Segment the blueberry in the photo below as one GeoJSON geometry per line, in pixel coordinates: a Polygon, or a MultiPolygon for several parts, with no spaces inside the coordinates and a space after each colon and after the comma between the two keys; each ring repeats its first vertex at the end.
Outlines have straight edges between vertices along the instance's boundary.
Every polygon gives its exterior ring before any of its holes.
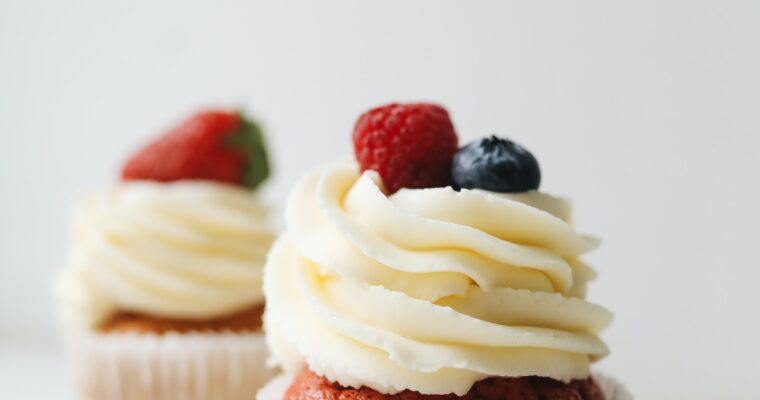
{"type": "Polygon", "coordinates": [[[541,176],[538,162],[531,153],[521,146],[507,139],[500,138],[493,136],[474,141],[459,149],[452,160],[452,176],[455,188],[480,189],[496,192],[513,193],[534,190],[539,187],[541,176]]]}

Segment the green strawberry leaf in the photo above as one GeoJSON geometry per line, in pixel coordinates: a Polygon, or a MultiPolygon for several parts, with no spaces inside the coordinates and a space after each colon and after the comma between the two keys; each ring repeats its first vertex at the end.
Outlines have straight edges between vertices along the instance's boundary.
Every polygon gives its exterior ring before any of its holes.
{"type": "Polygon", "coordinates": [[[260,128],[251,120],[246,119],[242,113],[238,113],[240,121],[240,125],[236,133],[228,137],[228,145],[240,151],[245,155],[246,161],[243,173],[243,185],[251,189],[255,189],[266,180],[270,173],[269,161],[263,134],[260,128]]]}

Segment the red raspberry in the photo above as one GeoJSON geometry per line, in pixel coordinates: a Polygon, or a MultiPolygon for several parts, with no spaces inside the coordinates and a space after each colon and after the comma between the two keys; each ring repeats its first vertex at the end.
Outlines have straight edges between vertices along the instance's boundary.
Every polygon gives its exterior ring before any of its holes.
{"type": "Polygon", "coordinates": [[[353,139],[355,154],[362,171],[374,170],[379,173],[389,194],[395,192],[401,188],[422,188],[448,186],[451,182],[451,163],[458,146],[458,140],[447,111],[438,105],[425,103],[401,104],[394,103],[369,110],[360,116],[354,128],[353,139]]]}
{"type": "Polygon", "coordinates": [[[181,180],[209,180],[246,186],[254,188],[268,176],[268,164],[261,133],[256,125],[234,112],[220,111],[206,111],[193,116],[163,136],[158,138],[138,152],[127,162],[122,171],[122,180],[151,180],[165,182],[181,180]]]}

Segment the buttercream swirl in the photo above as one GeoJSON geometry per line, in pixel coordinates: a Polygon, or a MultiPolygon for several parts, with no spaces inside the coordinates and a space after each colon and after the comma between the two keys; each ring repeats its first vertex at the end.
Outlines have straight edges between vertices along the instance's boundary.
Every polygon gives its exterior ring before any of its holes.
{"type": "Polygon", "coordinates": [[[386,197],[379,176],[372,171],[360,174],[355,162],[340,162],[314,170],[294,186],[286,205],[287,232],[276,241],[265,267],[264,289],[268,301],[264,327],[275,359],[286,371],[296,372],[307,364],[310,369],[344,385],[358,387],[364,385],[387,394],[409,389],[429,394],[466,393],[474,382],[489,376],[515,376],[538,375],[563,380],[588,377],[590,362],[609,352],[597,335],[613,318],[607,310],[584,300],[586,282],[594,277],[593,271],[577,258],[597,245],[595,240],[576,233],[569,223],[569,202],[540,193],[505,195],[477,190],[455,191],[449,188],[405,189],[386,197]]]}
{"type": "Polygon", "coordinates": [[[74,236],[71,246],[69,263],[60,282],[64,317],[89,325],[96,325],[115,310],[136,312],[161,317],[192,319],[203,319],[217,317],[263,301],[262,280],[262,266],[274,236],[267,222],[268,211],[256,199],[250,190],[206,181],[181,181],[173,183],[133,182],[123,183],[109,190],[93,193],[85,197],[77,209],[74,219],[74,236]]]}

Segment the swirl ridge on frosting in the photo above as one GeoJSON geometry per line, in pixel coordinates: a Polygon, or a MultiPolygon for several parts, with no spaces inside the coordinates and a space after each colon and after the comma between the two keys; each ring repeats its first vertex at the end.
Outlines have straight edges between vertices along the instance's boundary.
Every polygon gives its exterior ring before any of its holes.
{"type": "Polygon", "coordinates": [[[95,326],[115,310],[135,312],[161,317],[195,319],[211,318],[230,313],[263,300],[262,281],[262,266],[274,236],[267,222],[268,210],[258,202],[250,190],[207,181],[183,181],[168,183],[138,181],[121,184],[109,190],[92,193],[81,202],[74,216],[74,236],[71,246],[70,259],[59,286],[63,299],[64,317],[95,326]]]}
{"type": "Polygon", "coordinates": [[[287,232],[276,241],[265,265],[264,289],[267,299],[265,329],[274,357],[286,371],[295,372],[305,366],[345,386],[367,386],[386,394],[408,389],[430,394],[466,393],[474,382],[489,376],[515,376],[538,375],[563,380],[588,377],[590,362],[609,353],[597,334],[610,323],[612,315],[600,306],[584,301],[585,285],[595,274],[577,258],[597,245],[596,240],[576,233],[569,224],[569,204],[564,200],[537,193],[507,195],[475,190],[454,191],[449,188],[405,189],[386,197],[379,176],[371,171],[361,174],[354,162],[339,162],[315,169],[293,187],[286,206],[287,232]]]}

